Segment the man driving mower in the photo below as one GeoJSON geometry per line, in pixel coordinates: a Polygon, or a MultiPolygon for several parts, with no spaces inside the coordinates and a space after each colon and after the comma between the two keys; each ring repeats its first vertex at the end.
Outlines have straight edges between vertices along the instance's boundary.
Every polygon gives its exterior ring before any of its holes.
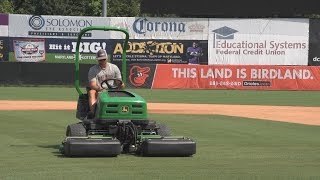
{"type": "Polygon", "coordinates": [[[87,89],[89,97],[89,105],[90,111],[88,114],[88,118],[92,118],[94,116],[95,108],[95,107],[97,100],[98,93],[105,89],[106,88],[101,86],[102,82],[108,79],[117,79],[121,81],[115,81],[111,83],[123,83],[116,86],[120,86],[120,89],[124,89],[125,86],[123,82],[122,82],[122,78],[121,73],[117,65],[108,62],[108,56],[105,50],[104,49],[100,49],[96,54],[96,58],[98,62],[99,63],[95,65],[90,68],[88,74],[88,81],[89,83],[87,89]]]}
{"type": "Polygon", "coordinates": [[[191,156],[196,153],[196,144],[192,139],[182,136],[172,136],[169,128],[164,124],[148,119],[147,103],[145,99],[136,93],[125,90],[122,90],[126,81],[126,51],[128,46],[129,34],[127,30],[118,27],[104,26],[92,26],[84,28],[80,31],[76,46],[75,73],[76,71],[75,87],[79,95],[78,100],[76,116],[81,122],[69,124],[66,129],[66,136],[59,148],[60,152],[66,156],[71,157],[93,157],[108,156],[115,157],[122,153],[133,153],[144,156],[191,156]],[[90,68],[88,75],[89,84],[88,85],[88,94],[81,91],[79,77],[79,66],[81,37],[87,32],[92,30],[111,31],[115,31],[124,33],[125,37],[122,54],[122,74],[117,66],[107,62],[108,58],[107,53],[103,50],[99,50],[97,53],[98,64],[90,68]],[[91,119],[87,117],[89,111],[93,114],[91,119]]]}

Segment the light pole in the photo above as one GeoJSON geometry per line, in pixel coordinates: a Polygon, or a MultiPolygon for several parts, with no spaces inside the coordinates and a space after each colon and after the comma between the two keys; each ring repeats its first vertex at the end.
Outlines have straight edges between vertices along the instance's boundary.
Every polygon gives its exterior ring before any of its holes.
{"type": "Polygon", "coordinates": [[[103,17],[107,17],[107,0],[102,0],[103,4],[102,9],[102,15],[103,17]]]}

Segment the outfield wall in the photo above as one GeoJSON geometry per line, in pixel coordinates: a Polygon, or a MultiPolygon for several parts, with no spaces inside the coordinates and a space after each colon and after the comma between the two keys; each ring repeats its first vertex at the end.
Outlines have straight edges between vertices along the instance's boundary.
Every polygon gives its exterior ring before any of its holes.
{"type": "MultiPolygon", "coordinates": [[[[128,87],[137,88],[166,88],[201,89],[255,89],[278,90],[320,90],[318,86],[320,79],[317,75],[320,61],[320,19],[296,18],[292,19],[284,18],[255,19],[209,18],[162,18],[140,17],[91,17],[32,15],[8,14],[0,14],[0,84],[73,84],[74,76],[74,55],[77,35],[80,30],[89,26],[114,26],[127,29],[130,35],[129,46],[127,51],[128,77],[128,87]],[[188,65],[190,59],[199,63],[201,65],[188,65]],[[198,42],[199,48],[191,47],[194,42],[198,42]]],[[[86,34],[80,46],[81,58],[81,81],[85,85],[87,69],[95,62],[95,53],[102,48],[107,50],[111,62],[117,64],[121,69],[122,57],[122,46],[124,35],[118,32],[93,31],[86,34]]]]}
{"type": "MultiPolygon", "coordinates": [[[[312,32],[318,21],[304,18],[296,18],[292,19],[284,18],[254,19],[188,18],[163,18],[141,17],[99,17],[31,15],[10,14],[1,18],[7,23],[8,37],[6,44],[9,57],[4,61],[28,62],[73,63],[77,35],[80,30],[89,26],[114,26],[127,29],[130,35],[129,47],[127,53],[129,63],[183,64],[188,64],[191,58],[203,65],[288,65],[308,65],[309,43],[309,31],[312,32]],[[191,47],[194,41],[200,43],[197,49],[191,47]],[[194,53],[190,55],[188,51],[194,53]]],[[[80,51],[83,55],[81,59],[85,63],[94,63],[94,54],[101,48],[106,49],[110,54],[110,58],[115,61],[121,61],[121,44],[125,35],[120,32],[91,31],[86,33],[80,46],[80,51]]]]}
{"type": "MultiPolygon", "coordinates": [[[[269,66],[239,65],[193,65],[173,64],[169,65],[163,64],[129,64],[127,70],[127,87],[131,88],[174,89],[235,89],[258,90],[320,90],[320,68],[317,66],[269,66]]],[[[20,85],[24,84],[41,85],[64,85],[73,86],[75,78],[74,64],[69,63],[65,64],[59,63],[52,64],[46,63],[19,62],[19,63],[2,62],[0,68],[0,83],[3,85],[20,85]]],[[[80,81],[82,86],[85,86],[87,81],[87,73],[91,65],[89,64],[80,64],[80,81]]]]}

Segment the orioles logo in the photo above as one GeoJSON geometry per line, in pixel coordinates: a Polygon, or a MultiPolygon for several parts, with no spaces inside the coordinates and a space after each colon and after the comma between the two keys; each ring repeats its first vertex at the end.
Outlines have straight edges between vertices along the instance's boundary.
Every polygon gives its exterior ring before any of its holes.
{"type": "Polygon", "coordinates": [[[140,86],[142,86],[145,82],[147,77],[148,79],[149,75],[148,72],[149,74],[150,68],[148,67],[144,67],[144,68],[137,66],[133,66],[130,70],[130,74],[129,78],[131,83],[132,84],[137,87],[140,86]]]}

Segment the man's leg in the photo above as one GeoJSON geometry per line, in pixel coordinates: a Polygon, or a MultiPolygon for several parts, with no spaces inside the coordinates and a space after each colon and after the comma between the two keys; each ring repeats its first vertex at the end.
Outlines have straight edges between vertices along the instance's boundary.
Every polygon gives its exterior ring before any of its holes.
{"type": "Polygon", "coordinates": [[[94,113],[95,107],[97,100],[97,96],[98,94],[96,90],[90,89],[88,93],[89,95],[89,105],[90,111],[93,115],[94,113]]]}

